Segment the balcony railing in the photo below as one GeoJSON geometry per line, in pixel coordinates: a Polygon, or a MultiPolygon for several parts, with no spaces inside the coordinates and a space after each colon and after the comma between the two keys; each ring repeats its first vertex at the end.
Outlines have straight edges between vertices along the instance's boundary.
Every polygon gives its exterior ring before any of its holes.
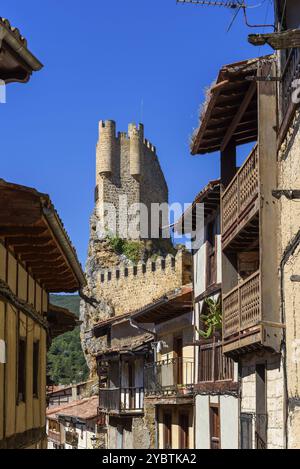
{"type": "Polygon", "coordinates": [[[193,386],[194,378],[194,360],[191,358],[172,358],[145,365],[144,375],[145,383],[145,394],[161,394],[188,393],[193,386]]]}
{"type": "Polygon", "coordinates": [[[222,349],[222,341],[214,341],[210,343],[201,344],[199,348],[199,358],[198,381],[203,383],[225,381],[234,379],[234,363],[232,359],[224,355],[222,349]]]}
{"type": "Polygon", "coordinates": [[[293,48],[290,52],[282,74],[282,118],[284,119],[292,103],[292,95],[295,88],[291,87],[294,80],[299,79],[300,75],[300,48],[293,48]]]}
{"type": "Polygon", "coordinates": [[[55,443],[60,445],[62,441],[61,434],[60,432],[52,431],[53,430],[48,430],[48,439],[49,439],[55,443]]]}
{"type": "Polygon", "coordinates": [[[227,235],[230,232],[242,222],[244,217],[249,211],[258,194],[258,148],[256,145],[233,179],[222,195],[222,234],[224,239],[227,235]]]}
{"type": "Polygon", "coordinates": [[[140,387],[122,388],[101,388],[99,392],[99,409],[107,412],[111,412],[119,414],[123,413],[138,412],[142,412],[144,404],[144,388],[140,387]]]}
{"type": "Polygon", "coordinates": [[[223,334],[225,339],[245,331],[258,324],[261,319],[260,296],[260,272],[257,271],[223,297],[223,319],[224,327],[223,334]]]}

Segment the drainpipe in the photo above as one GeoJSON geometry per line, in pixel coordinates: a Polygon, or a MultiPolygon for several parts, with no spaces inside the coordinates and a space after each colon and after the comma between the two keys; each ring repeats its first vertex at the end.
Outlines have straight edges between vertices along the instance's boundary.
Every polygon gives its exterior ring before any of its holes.
{"type": "MultiPolygon", "coordinates": [[[[281,321],[284,325],[286,323],[285,304],[284,276],[284,270],[285,266],[292,255],[293,255],[300,243],[300,229],[291,242],[289,243],[284,252],[280,264],[280,295],[281,317],[281,321]]],[[[288,419],[289,407],[288,384],[287,369],[286,334],[286,330],[287,329],[283,328],[283,337],[281,345],[281,348],[283,360],[284,389],[285,407],[284,432],[285,434],[285,449],[288,449],[288,419]]]]}

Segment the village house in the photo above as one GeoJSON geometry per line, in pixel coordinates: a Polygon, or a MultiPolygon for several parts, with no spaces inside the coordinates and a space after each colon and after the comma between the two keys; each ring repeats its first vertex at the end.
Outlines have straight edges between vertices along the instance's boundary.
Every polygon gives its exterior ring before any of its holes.
{"type": "Polygon", "coordinates": [[[204,108],[200,125],[195,134],[192,146],[192,154],[204,154],[219,150],[221,155],[221,208],[223,353],[239,363],[239,373],[241,399],[240,406],[240,444],[242,448],[282,448],[284,444],[283,371],[280,353],[284,327],[279,305],[278,266],[278,206],[271,192],[277,188],[276,82],[264,79],[275,74],[276,59],[273,55],[227,65],[220,70],[216,83],[211,89],[207,104],[204,108]],[[239,169],[236,160],[238,146],[254,142],[252,149],[239,169]]]}
{"type": "Polygon", "coordinates": [[[93,379],[88,381],[74,384],[66,385],[49,385],[47,388],[47,401],[48,407],[58,407],[64,404],[67,404],[73,401],[76,401],[89,396],[98,391],[98,385],[93,379]]]}
{"type": "Polygon", "coordinates": [[[1,346],[0,375],[0,386],[5,391],[0,393],[0,448],[46,448],[46,353],[52,339],[58,335],[75,327],[78,323],[77,318],[70,311],[50,305],[49,294],[55,292],[76,292],[85,286],[85,278],[73,247],[48,195],[40,193],[33,189],[0,180],[0,300],[0,342],[1,346]]]}
{"type": "Polygon", "coordinates": [[[193,260],[193,294],[194,312],[192,321],[194,325],[194,365],[195,369],[193,390],[195,396],[194,415],[195,449],[237,449],[239,445],[239,400],[238,367],[231,358],[224,355],[222,349],[222,336],[221,321],[222,301],[221,297],[222,281],[222,259],[220,207],[220,179],[209,182],[199,193],[190,207],[175,225],[174,229],[179,233],[191,236],[193,260]],[[205,324],[206,317],[217,324],[209,329],[209,324],[205,324]]]}
{"type": "Polygon", "coordinates": [[[155,418],[155,433],[154,448],[163,449],[194,449],[194,400],[193,395],[194,373],[194,348],[193,341],[194,331],[192,321],[192,285],[185,285],[165,295],[161,298],[131,315],[132,321],[143,329],[151,328],[155,335],[152,344],[153,353],[150,360],[144,366],[144,401],[145,409],[152,409],[152,414],[155,418]]]}
{"type": "Polygon", "coordinates": [[[276,70],[273,74],[277,80],[277,140],[276,144],[278,167],[277,184],[273,189],[274,201],[278,211],[278,230],[280,234],[278,238],[277,249],[278,272],[280,280],[277,286],[279,293],[279,309],[280,319],[284,326],[281,347],[282,384],[280,388],[280,402],[282,406],[283,422],[283,439],[282,446],[286,448],[300,448],[300,416],[299,397],[300,393],[299,378],[300,343],[299,341],[300,327],[298,309],[300,298],[299,279],[300,265],[300,236],[299,229],[300,211],[299,206],[300,186],[299,163],[300,137],[299,126],[300,121],[299,102],[299,92],[300,66],[300,6],[297,0],[274,0],[276,32],[268,34],[257,34],[249,36],[249,41],[255,45],[269,44],[276,52],[276,70]]]}
{"type": "Polygon", "coordinates": [[[106,446],[105,442],[106,434],[102,424],[99,426],[98,409],[98,396],[94,396],[76,401],[54,408],[48,409],[47,414],[48,449],[99,449],[106,446]]]}
{"type": "MultiPolygon", "coordinates": [[[[48,195],[40,193],[33,189],[15,184],[9,183],[1,179],[0,184],[0,389],[0,448],[46,448],[46,352],[52,339],[63,332],[73,329],[78,323],[76,317],[67,310],[53,306],[49,301],[49,292],[74,292],[85,286],[85,279],[75,251],[55,210],[48,195]]],[[[27,47],[27,42],[17,28],[12,27],[7,19],[0,18],[0,75],[1,85],[14,82],[27,83],[33,71],[41,70],[42,65],[27,47]]],[[[1,100],[5,98],[1,88],[1,100]]]]}

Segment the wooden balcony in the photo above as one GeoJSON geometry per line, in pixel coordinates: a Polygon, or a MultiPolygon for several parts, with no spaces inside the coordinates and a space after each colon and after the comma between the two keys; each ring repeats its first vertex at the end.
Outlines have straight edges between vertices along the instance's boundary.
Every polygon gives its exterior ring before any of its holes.
{"type": "MultiPolygon", "coordinates": [[[[222,195],[222,242],[223,248],[229,245],[236,236],[240,233],[259,211],[259,199],[258,201],[259,187],[258,160],[258,148],[256,145],[250,154],[222,195]]],[[[252,236],[256,238],[256,232],[250,231],[247,235],[247,239],[252,236]]]]}
{"type": "Polygon", "coordinates": [[[211,340],[204,340],[199,341],[199,351],[198,374],[198,382],[195,386],[195,391],[208,392],[215,392],[238,391],[238,383],[233,380],[235,379],[234,372],[234,362],[230,357],[223,355],[222,340],[215,337],[211,340]]]}
{"type": "Polygon", "coordinates": [[[295,48],[290,50],[287,60],[282,73],[281,86],[281,122],[285,128],[291,119],[296,106],[292,101],[292,95],[295,90],[292,85],[294,81],[300,78],[300,48],[295,48]]]}
{"type": "Polygon", "coordinates": [[[262,324],[261,309],[260,280],[260,272],[257,271],[223,297],[223,322],[224,352],[250,345],[262,341],[262,335],[261,322],[262,324]]]}
{"type": "Polygon", "coordinates": [[[145,384],[145,395],[151,395],[189,395],[193,387],[194,379],[194,360],[191,358],[172,358],[155,362],[146,365],[144,370],[145,384]]]}
{"type": "Polygon", "coordinates": [[[62,439],[61,434],[62,433],[51,430],[48,430],[48,439],[50,440],[54,443],[58,445],[61,445],[62,443],[62,439]]]}
{"type": "Polygon", "coordinates": [[[99,391],[99,410],[103,412],[114,414],[134,414],[143,412],[144,404],[144,388],[137,387],[125,388],[101,388],[99,391]]]}

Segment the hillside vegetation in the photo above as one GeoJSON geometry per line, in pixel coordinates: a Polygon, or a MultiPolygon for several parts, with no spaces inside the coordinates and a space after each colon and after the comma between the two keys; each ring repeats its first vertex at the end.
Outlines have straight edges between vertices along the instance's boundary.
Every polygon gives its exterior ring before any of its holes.
{"type": "MultiPolygon", "coordinates": [[[[88,378],[88,368],[82,351],[80,339],[80,329],[78,326],[74,331],[65,333],[65,334],[54,339],[48,353],[48,373],[52,381],[56,384],[69,384],[84,381],[88,378]]],[[[79,295],[51,295],[50,300],[51,303],[61,307],[67,308],[79,317],[80,299],[79,295]]]]}

